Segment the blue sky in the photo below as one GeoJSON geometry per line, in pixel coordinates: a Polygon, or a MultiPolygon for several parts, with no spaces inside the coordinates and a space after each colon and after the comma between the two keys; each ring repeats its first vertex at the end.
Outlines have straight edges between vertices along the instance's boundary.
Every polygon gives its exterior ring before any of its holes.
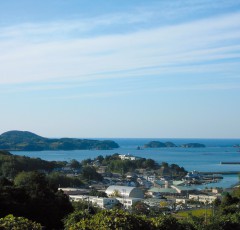
{"type": "Polygon", "coordinates": [[[93,1],[81,0],[9,0],[0,2],[0,92],[1,120],[0,133],[10,130],[28,130],[47,137],[140,137],[213,138],[240,138],[240,109],[239,105],[240,89],[240,1],[232,0],[195,0],[149,1],[133,0],[129,1],[117,0],[93,1]]]}

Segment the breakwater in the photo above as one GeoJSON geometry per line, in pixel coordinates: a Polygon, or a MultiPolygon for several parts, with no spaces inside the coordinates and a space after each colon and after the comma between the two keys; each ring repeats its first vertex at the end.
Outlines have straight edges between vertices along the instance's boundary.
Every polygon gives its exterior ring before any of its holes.
{"type": "Polygon", "coordinates": [[[240,171],[224,171],[222,172],[200,172],[201,174],[206,175],[235,175],[240,173],[240,171]]]}

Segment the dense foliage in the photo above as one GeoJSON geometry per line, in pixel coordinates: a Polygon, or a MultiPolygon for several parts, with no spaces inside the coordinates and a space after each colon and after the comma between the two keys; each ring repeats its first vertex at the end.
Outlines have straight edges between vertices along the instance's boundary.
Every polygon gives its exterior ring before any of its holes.
{"type": "Polygon", "coordinates": [[[135,159],[137,160],[122,160],[119,158],[119,154],[113,154],[105,157],[99,156],[93,160],[89,159],[88,159],[81,163],[85,164],[89,164],[92,162],[97,161],[101,162],[101,165],[106,166],[109,172],[115,172],[123,174],[129,172],[133,172],[137,170],[138,169],[155,170],[156,175],[157,174],[159,169],[163,167],[173,176],[185,175],[187,173],[183,167],[179,167],[178,165],[174,164],[168,165],[168,163],[162,162],[162,164],[159,164],[152,159],[140,158],[135,159]]]}
{"type": "Polygon", "coordinates": [[[96,229],[103,230],[134,230],[138,229],[145,230],[178,230],[195,229],[193,228],[186,228],[187,226],[192,227],[190,223],[189,224],[179,221],[175,218],[170,215],[164,216],[165,215],[160,215],[154,218],[149,218],[144,215],[138,215],[121,210],[117,209],[112,210],[103,210],[93,215],[91,215],[86,212],[82,211],[77,211],[73,213],[75,214],[70,214],[68,218],[65,219],[65,229],[72,230],[78,230],[82,229],[87,230],[92,230],[96,229]]]}
{"type": "Polygon", "coordinates": [[[29,219],[37,222],[44,226],[48,229],[60,229],[62,226],[62,219],[68,214],[72,211],[72,206],[70,202],[68,197],[60,191],[57,191],[57,185],[51,186],[45,175],[41,173],[37,172],[23,172],[18,174],[15,178],[13,183],[5,178],[0,178],[0,206],[1,208],[0,217],[3,217],[9,214],[13,214],[15,216],[22,216],[29,219]]]}
{"type": "Polygon", "coordinates": [[[41,224],[37,223],[27,219],[28,218],[20,217],[14,217],[14,216],[10,214],[3,218],[0,218],[0,229],[3,230],[42,230],[42,228],[41,224]]]}
{"type": "Polygon", "coordinates": [[[83,179],[88,180],[92,180],[101,181],[103,178],[101,174],[97,173],[96,168],[92,166],[86,166],[84,167],[83,167],[81,176],[82,176],[83,179]]]}
{"type": "Polygon", "coordinates": [[[0,137],[0,149],[11,150],[26,151],[30,151],[53,150],[66,150],[89,149],[102,149],[106,150],[120,147],[114,141],[106,140],[102,141],[70,138],[52,139],[42,137],[30,132],[24,131],[10,131],[3,133],[0,137]]]}
{"type": "Polygon", "coordinates": [[[48,174],[47,177],[49,181],[50,185],[54,186],[55,185],[59,185],[57,186],[61,188],[70,187],[81,187],[83,184],[82,180],[78,177],[80,176],[74,177],[66,176],[65,174],[57,172],[55,172],[48,174]]]}
{"type": "Polygon", "coordinates": [[[0,175],[10,178],[14,178],[19,172],[26,171],[40,170],[49,172],[55,168],[61,167],[63,164],[63,162],[57,162],[53,161],[51,162],[43,160],[39,158],[32,158],[24,156],[19,156],[13,155],[8,152],[0,150],[0,175]]]}

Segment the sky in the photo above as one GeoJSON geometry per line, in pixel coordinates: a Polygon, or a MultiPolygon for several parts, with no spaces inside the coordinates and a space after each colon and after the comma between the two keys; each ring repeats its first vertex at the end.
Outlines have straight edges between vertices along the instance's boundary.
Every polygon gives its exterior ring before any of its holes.
{"type": "Polygon", "coordinates": [[[0,124],[0,133],[12,130],[27,130],[46,137],[120,138],[240,138],[240,11],[240,0],[234,0],[130,0],[50,0],[9,0],[0,2],[0,124]]]}

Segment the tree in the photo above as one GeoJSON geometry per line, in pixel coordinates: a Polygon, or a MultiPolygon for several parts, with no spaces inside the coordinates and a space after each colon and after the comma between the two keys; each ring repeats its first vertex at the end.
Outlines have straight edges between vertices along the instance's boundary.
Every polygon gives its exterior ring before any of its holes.
{"type": "Polygon", "coordinates": [[[95,228],[104,230],[106,229],[133,230],[139,229],[144,230],[151,230],[153,229],[150,220],[148,220],[144,217],[131,214],[122,210],[104,210],[92,216],[88,216],[87,218],[83,218],[77,223],[70,224],[70,228],[68,228],[74,230],[83,229],[94,230],[97,229],[95,228]]]}
{"type": "Polygon", "coordinates": [[[233,198],[232,195],[231,195],[228,193],[226,193],[223,197],[221,204],[222,207],[231,205],[235,203],[236,199],[233,198]]]}
{"type": "Polygon", "coordinates": [[[40,224],[27,219],[28,218],[20,217],[14,217],[13,215],[9,215],[3,218],[0,218],[0,229],[3,230],[41,230],[42,228],[42,226],[40,224]]]}
{"type": "Polygon", "coordinates": [[[64,220],[64,225],[65,229],[70,229],[72,225],[73,226],[75,225],[82,220],[87,219],[91,218],[90,217],[90,214],[84,210],[75,210],[75,211],[68,215],[64,220]]]}
{"type": "Polygon", "coordinates": [[[3,187],[0,193],[0,203],[1,211],[0,216],[4,216],[10,213],[17,216],[23,216],[29,219],[36,221],[40,223],[48,229],[61,229],[63,225],[62,220],[65,216],[69,214],[73,209],[68,197],[62,191],[58,191],[55,187],[51,187],[45,175],[41,173],[37,172],[23,172],[16,177],[14,181],[15,185],[11,186],[7,186],[3,187]]]}
{"type": "Polygon", "coordinates": [[[121,193],[120,192],[120,191],[115,189],[110,195],[112,197],[122,197],[121,193]]]}
{"type": "Polygon", "coordinates": [[[47,180],[45,174],[37,172],[38,171],[34,171],[32,172],[22,172],[17,175],[14,180],[14,184],[19,187],[27,187],[30,189],[38,189],[45,190],[49,185],[47,180]]]}
{"type": "Polygon", "coordinates": [[[237,198],[240,199],[240,187],[235,188],[233,189],[232,196],[237,198]]]}
{"type": "Polygon", "coordinates": [[[76,169],[80,169],[81,167],[81,166],[80,162],[76,161],[78,160],[72,159],[69,164],[70,168],[76,169]]]}
{"type": "Polygon", "coordinates": [[[105,192],[99,191],[95,189],[92,189],[89,193],[90,196],[107,197],[107,194],[105,192]]]}
{"type": "Polygon", "coordinates": [[[88,159],[82,160],[81,163],[83,166],[86,166],[92,163],[92,161],[89,157],[88,159]]]}
{"type": "Polygon", "coordinates": [[[101,181],[103,179],[102,176],[98,173],[97,173],[95,168],[90,166],[86,166],[84,167],[83,167],[82,171],[82,175],[84,179],[91,180],[101,181]]]}
{"type": "Polygon", "coordinates": [[[49,181],[51,187],[62,187],[60,188],[67,187],[79,187],[83,185],[83,183],[80,179],[79,177],[73,177],[67,176],[61,173],[55,172],[52,173],[47,176],[47,177],[49,181]]]}
{"type": "Polygon", "coordinates": [[[162,162],[162,167],[164,167],[168,168],[169,166],[167,162],[162,162]]]}
{"type": "Polygon", "coordinates": [[[170,215],[165,215],[167,216],[162,215],[161,216],[154,218],[151,219],[153,224],[156,229],[165,230],[185,230],[181,224],[177,220],[177,219],[170,215]]]}
{"type": "Polygon", "coordinates": [[[8,186],[12,186],[13,184],[11,181],[4,177],[0,177],[0,187],[8,186]]]}
{"type": "Polygon", "coordinates": [[[148,205],[141,201],[137,201],[137,202],[133,204],[132,208],[132,212],[135,214],[144,215],[149,215],[150,211],[150,207],[148,205]]]}
{"type": "Polygon", "coordinates": [[[100,156],[97,156],[96,160],[98,160],[101,164],[103,162],[104,158],[102,155],[98,155],[100,156]]]}
{"type": "Polygon", "coordinates": [[[87,199],[89,198],[87,196],[86,199],[77,201],[78,202],[72,202],[72,204],[75,212],[76,211],[86,211],[90,214],[94,214],[100,211],[101,210],[100,207],[96,206],[91,202],[87,199]]]}
{"type": "Polygon", "coordinates": [[[155,168],[155,161],[151,159],[147,159],[144,163],[144,168],[148,168],[153,169],[155,168]]]}

